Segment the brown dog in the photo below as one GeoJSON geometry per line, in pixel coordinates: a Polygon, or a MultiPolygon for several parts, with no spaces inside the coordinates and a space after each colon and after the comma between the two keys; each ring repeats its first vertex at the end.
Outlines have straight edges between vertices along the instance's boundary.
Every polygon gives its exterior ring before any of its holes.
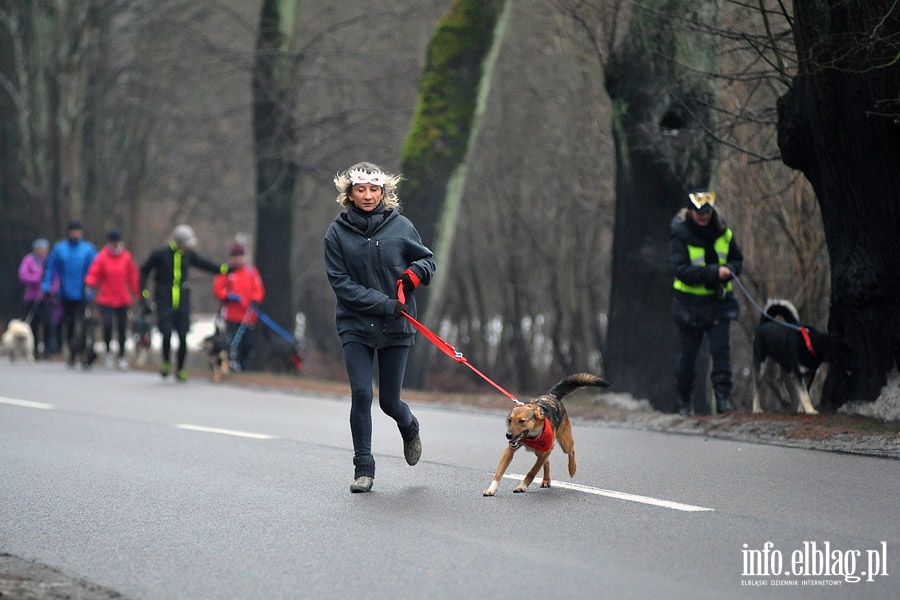
{"type": "Polygon", "coordinates": [[[221,382],[223,378],[229,374],[230,370],[229,354],[230,344],[225,333],[217,329],[214,333],[204,339],[202,343],[202,348],[207,353],[208,362],[212,375],[212,380],[215,384],[221,382]]]}
{"type": "Polygon", "coordinates": [[[601,378],[587,373],[582,373],[569,376],[560,381],[547,393],[523,405],[517,405],[511,412],[507,420],[508,429],[506,435],[509,442],[501,457],[497,471],[488,489],[483,492],[483,496],[494,496],[501,480],[515,453],[522,444],[526,445],[530,451],[536,454],[536,461],[520,485],[513,490],[516,494],[525,492],[539,470],[543,468],[542,488],[551,487],[549,458],[557,438],[561,448],[568,457],[568,469],[570,477],[575,477],[576,465],[571,423],[563,403],[563,398],[577,389],[588,386],[607,387],[611,385],[601,378]]]}

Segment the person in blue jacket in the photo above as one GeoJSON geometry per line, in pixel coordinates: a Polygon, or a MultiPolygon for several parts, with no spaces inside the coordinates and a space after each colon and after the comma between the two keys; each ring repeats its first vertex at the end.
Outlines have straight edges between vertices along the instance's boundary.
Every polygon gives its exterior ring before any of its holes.
{"type": "Polygon", "coordinates": [[[334,178],[339,194],[336,200],[344,209],[330,225],[324,239],[324,253],[327,276],[336,297],[336,322],[351,390],[350,426],[354,450],[355,479],[350,487],[352,493],[369,492],[372,488],[375,471],[372,443],[373,364],[377,354],[379,373],[379,402],[381,409],[397,423],[404,445],[404,457],[411,467],[418,462],[422,449],[418,421],[400,395],[409,351],[414,342],[415,329],[402,315],[416,316],[415,288],[430,283],[435,267],[432,251],[425,246],[411,221],[401,214],[396,188],[401,176],[386,173],[376,165],[364,162],[354,165],[334,178]],[[403,286],[405,303],[398,298],[398,284],[403,286]]]}
{"type": "MultiPolygon", "coordinates": [[[[63,317],[63,338],[68,348],[67,365],[72,368],[78,358],[83,359],[84,348],[76,349],[73,345],[75,333],[83,329],[84,325],[86,303],[89,299],[86,293],[84,280],[88,270],[97,253],[96,246],[84,239],[84,230],[80,220],[71,220],[67,227],[67,237],[55,243],[51,250],[47,260],[42,283],[42,290],[45,295],[49,294],[55,275],[59,278],[58,296],[62,305],[63,317]]],[[[81,362],[87,367],[88,362],[81,362]]]]}

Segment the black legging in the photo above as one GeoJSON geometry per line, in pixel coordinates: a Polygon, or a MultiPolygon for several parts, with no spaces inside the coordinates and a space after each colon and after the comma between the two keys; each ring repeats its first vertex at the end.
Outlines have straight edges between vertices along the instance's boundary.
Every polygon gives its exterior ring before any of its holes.
{"type": "Polygon", "coordinates": [[[125,353],[125,346],[128,318],[128,306],[120,307],[116,308],[108,306],[99,305],[99,309],[101,314],[104,341],[107,353],[109,355],[112,337],[113,321],[115,318],[117,333],[117,339],[119,346],[119,357],[124,359],[125,353]]]}
{"type": "Polygon", "coordinates": [[[69,350],[69,354],[68,361],[71,366],[76,360],[77,356],[83,353],[85,349],[80,349],[76,352],[73,346],[74,339],[77,331],[83,329],[85,313],[85,300],[73,300],[62,298],[63,322],[65,329],[65,340],[69,350]]]}
{"type": "Polygon", "coordinates": [[[158,308],[157,325],[162,337],[162,359],[165,363],[170,361],[171,351],[171,336],[173,332],[177,333],[179,342],[176,367],[179,371],[184,368],[187,350],[187,336],[190,326],[190,309],[183,303],[177,310],[169,307],[158,308]]]}
{"type": "Polygon", "coordinates": [[[409,346],[392,346],[376,349],[360,343],[348,343],[343,346],[345,364],[351,389],[351,399],[350,422],[354,451],[355,477],[365,476],[374,477],[374,459],[371,452],[372,432],[373,369],[375,356],[377,351],[379,374],[379,404],[382,411],[396,421],[401,434],[417,423],[409,407],[400,397],[409,350],[409,346]]]}

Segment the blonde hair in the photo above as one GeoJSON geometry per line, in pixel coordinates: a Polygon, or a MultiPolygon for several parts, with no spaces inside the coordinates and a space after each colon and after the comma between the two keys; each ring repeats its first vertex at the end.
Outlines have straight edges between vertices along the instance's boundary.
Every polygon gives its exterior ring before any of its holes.
{"type": "Polygon", "coordinates": [[[339,193],[335,201],[342,206],[346,207],[352,204],[349,194],[353,184],[349,172],[358,170],[367,173],[380,173],[384,175],[383,198],[386,209],[394,209],[400,207],[400,202],[396,192],[397,185],[404,178],[400,175],[386,173],[378,166],[372,163],[366,162],[361,162],[353,165],[335,176],[333,181],[339,193]]]}

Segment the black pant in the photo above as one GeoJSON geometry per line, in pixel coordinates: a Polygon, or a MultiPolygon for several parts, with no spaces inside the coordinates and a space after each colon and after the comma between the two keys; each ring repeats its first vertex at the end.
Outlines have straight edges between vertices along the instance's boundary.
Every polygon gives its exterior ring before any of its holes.
{"type": "Polygon", "coordinates": [[[84,300],[73,300],[62,298],[63,319],[63,323],[65,330],[64,338],[69,349],[68,362],[70,366],[76,362],[76,358],[84,352],[85,348],[81,347],[76,348],[74,344],[76,333],[84,333],[85,315],[85,306],[86,304],[84,300]]]}
{"type": "Polygon", "coordinates": [[[115,319],[117,332],[117,339],[119,346],[119,358],[125,357],[125,347],[128,319],[128,306],[116,308],[102,305],[98,307],[101,315],[104,341],[107,353],[109,355],[112,337],[113,327],[113,322],[115,319]]]}
{"type": "Polygon", "coordinates": [[[351,389],[351,399],[350,422],[354,453],[355,477],[365,476],[374,477],[375,465],[371,450],[372,436],[373,369],[375,356],[377,351],[379,374],[379,405],[383,412],[396,421],[402,436],[418,425],[409,407],[400,397],[409,350],[409,346],[393,346],[377,349],[358,343],[348,343],[343,346],[345,364],[351,389]]]}
{"type": "Polygon", "coordinates": [[[187,350],[187,336],[190,326],[190,308],[183,302],[177,309],[170,306],[157,306],[157,325],[162,337],[162,359],[165,363],[170,361],[171,353],[171,336],[173,332],[177,334],[179,342],[176,365],[178,370],[184,369],[187,350]]]}
{"type": "Polygon", "coordinates": [[[709,349],[712,360],[711,380],[717,398],[729,398],[732,386],[732,377],[730,359],[730,319],[722,319],[704,328],[692,327],[683,323],[677,323],[679,336],[679,351],[676,370],[677,389],[682,402],[689,402],[691,397],[697,374],[695,368],[700,347],[705,333],[709,342],[709,349]]]}

